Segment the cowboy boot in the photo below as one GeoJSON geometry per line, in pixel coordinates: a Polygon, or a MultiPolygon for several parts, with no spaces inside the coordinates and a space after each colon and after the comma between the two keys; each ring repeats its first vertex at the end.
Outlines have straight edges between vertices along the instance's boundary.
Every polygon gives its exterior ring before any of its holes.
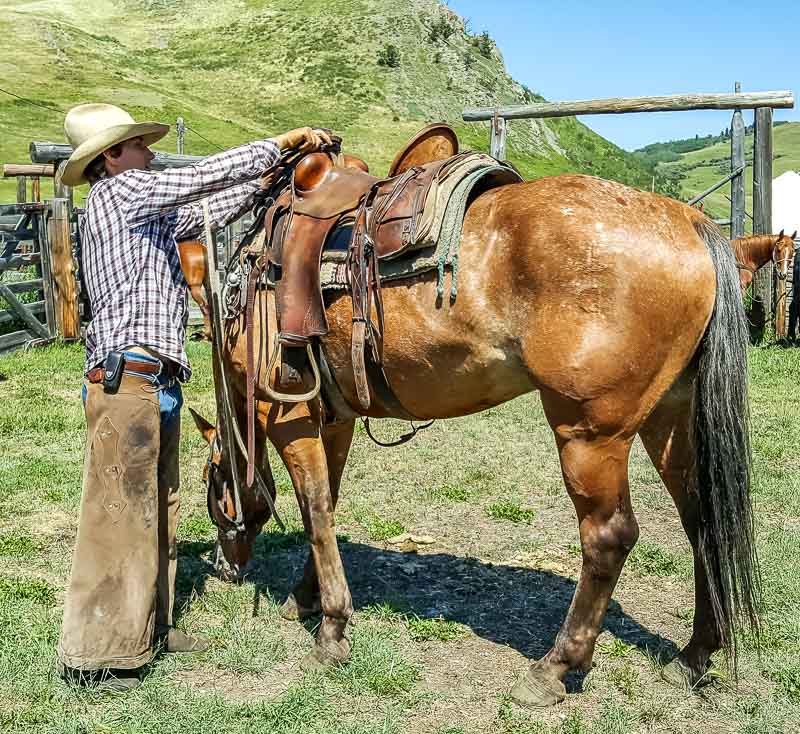
{"type": "Polygon", "coordinates": [[[140,677],[141,669],[104,669],[85,671],[67,667],[59,661],[57,669],[60,676],[68,685],[91,688],[100,693],[126,693],[139,688],[142,684],[140,677]]]}
{"type": "Polygon", "coordinates": [[[193,653],[206,651],[210,646],[210,642],[208,638],[200,635],[190,635],[174,627],[169,627],[159,631],[157,635],[157,640],[162,646],[164,651],[170,653],[193,653]]]}

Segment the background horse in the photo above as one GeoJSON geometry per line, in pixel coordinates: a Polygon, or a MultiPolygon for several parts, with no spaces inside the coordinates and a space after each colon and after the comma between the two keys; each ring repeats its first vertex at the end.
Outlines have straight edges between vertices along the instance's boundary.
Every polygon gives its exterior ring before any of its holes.
{"type": "Polygon", "coordinates": [[[742,291],[746,290],[755,277],[755,273],[769,262],[773,262],[779,278],[785,279],[787,275],[789,266],[794,256],[794,241],[797,235],[797,230],[792,236],[786,235],[782,229],[778,235],[755,235],[731,240],[731,245],[735,254],[742,291]]]}
{"type": "MultiPolygon", "coordinates": [[[[549,652],[533,664],[511,692],[516,701],[531,706],[547,706],[565,698],[564,676],[571,669],[588,669],[610,596],[639,533],[629,494],[628,462],[632,443],[638,434],[675,503],[694,553],[695,606],[692,638],[663,674],[673,683],[694,686],[705,676],[711,654],[724,647],[735,655],[737,626],[757,627],[758,583],[750,499],[750,462],[746,381],[748,335],[736,266],[728,241],[703,214],[676,201],[592,177],[570,175],[505,186],[481,194],[467,210],[461,242],[458,297],[453,300],[437,298],[435,273],[384,286],[384,367],[389,382],[406,411],[422,419],[464,416],[537,389],[557,444],[564,483],[576,510],[582,549],[582,569],[570,608],[549,652]]],[[[261,349],[256,406],[258,460],[266,467],[265,441],[271,440],[291,475],[311,549],[303,576],[282,608],[291,619],[322,611],[314,649],[302,663],[309,668],[345,662],[351,653],[346,631],[353,607],[335,535],[334,512],[359,406],[351,362],[352,304],[345,294],[333,298],[326,311],[330,329],[320,345],[347,407],[334,415],[321,398],[298,404],[271,403],[262,387],[278,377],[265,372],[276,329],[274,294],[260,289],[256,297],[254,336],[261,349]]],[[[247,528],[238,531],[218,515],[222,567],[233,577],[242,572],[269,510],[263,497],[252,491],[242,499],[247,528]]],[[[227,325],[225,356],[233,378],[238,415],[244,426],[246,328],[242,318],[227,325]]],[[[197,417],[199,427],[215,448],[209,463],[210,491],[225,494],[230,480],[231,458],[220,451],[213,426],[197,417]]],[[[386,418],[373,404],[367,415],[386,418]]]]}

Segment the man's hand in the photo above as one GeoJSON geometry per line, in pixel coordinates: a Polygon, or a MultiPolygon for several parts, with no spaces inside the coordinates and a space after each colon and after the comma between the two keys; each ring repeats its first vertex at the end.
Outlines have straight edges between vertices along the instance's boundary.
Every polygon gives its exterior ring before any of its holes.
{"type": "Polygon", "coordinates": [[[309,127],[305,127],[292,130],[273,138],[281,151],[295,150],[302,153],[308,153],[319,150],[322,145],[331,145],[332,143],[329,133],[319,129],[313,129],[309,127]]]}

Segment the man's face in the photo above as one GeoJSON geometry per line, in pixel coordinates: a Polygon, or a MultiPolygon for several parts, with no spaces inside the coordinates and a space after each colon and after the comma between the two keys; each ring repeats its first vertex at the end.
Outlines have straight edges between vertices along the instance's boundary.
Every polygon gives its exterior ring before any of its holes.
{"type": "Polygon", "coordinates": [[[140,136],[124,141],[121,145],[121,151],[118,156],[114,156],[110,150],[104,152],[106,159],[106,166],[111,175],[117,175],[127,170],[150,170],[150,164],[155,156],[145,144],[140,136]]]}

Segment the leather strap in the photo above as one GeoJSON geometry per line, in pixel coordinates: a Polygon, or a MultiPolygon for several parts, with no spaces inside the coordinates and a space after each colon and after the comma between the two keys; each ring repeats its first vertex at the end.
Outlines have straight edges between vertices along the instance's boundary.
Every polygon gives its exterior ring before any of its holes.
{"type": "Polygon", "coordinates": [[[366,411],[370,405],[370,393],[365,367],[365,343],[368,338],[368,322],[370,318],[367,277],[364,251],[367,246],[366,223],[367,211],[369,199],[365,199],[358,213],[348,254],[348,267],[350,278],[350,286],[353,309],[353,321],[351,345],[351,359],[353,367],[357,396],[361,407],[366,411]]]}
{"type": "MultiPolygon", "coordinates": [[[[247,451],[241,436],[230,402],[230,391],[222,348],[223,331],[221,313],[221,288],[217,267],[217,254],[216,241],[211,227],[207,198],[202,203],[207,256],[206,274],[210,299],[212,332],[213,362],[218,419],[218,429],[222,435],[222,446],[229,457],[231,469],[233,489],[233,509],[226,506],[221,508],[226,517],[233,525],[237,532],[244,532],[245,528],[241,502],[237,449],[247,456],[247,451]]],[[[262,495],[280,529],[285,532],[285,525],[277,511],[271,493],[257,468],[255,473],[256,488],[262,495]]],[[[211,519],[215,517],[212,512],[211,519]]]]}
{"type": "Polygon", "coordinates": [[[246,344],[246,402],[247,424],[247,459],[246,484],[248,488],[252,487],[255,477],[255,383],[256,379],[255,370],[254,337],[254,310],[256,286],[260,277],[263,267],[259,267],[262,260],[258,259],[250,272],[247,285],[245,320],[246,344]]]}

